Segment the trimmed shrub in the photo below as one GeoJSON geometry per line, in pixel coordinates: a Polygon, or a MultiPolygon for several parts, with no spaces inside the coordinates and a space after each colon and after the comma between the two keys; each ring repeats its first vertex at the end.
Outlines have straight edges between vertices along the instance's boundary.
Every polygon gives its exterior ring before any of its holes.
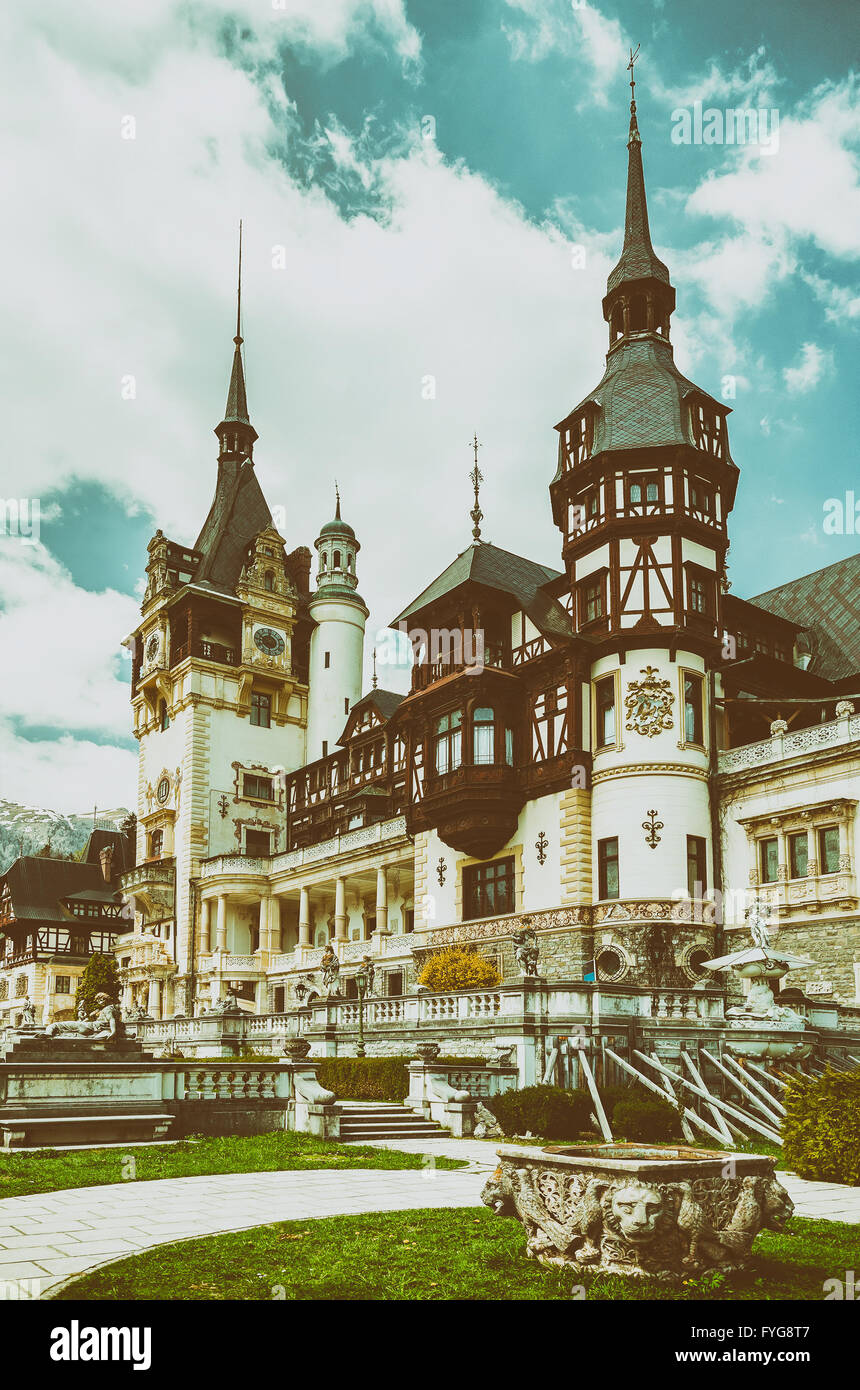
{"type": "Polygon", "coordinates": [[[612,1112],[611,1122],[613,1133],[627,1140],[651,1142],[681,1137],[680,1117],[677,1108],[667,1100],[663,1101],[656,1097],[646,1098],[636,1095],[618,1100],[612,1112]]]}
{"type": "Polygon", "coordinates": [[[524,1135],[529,1132],[534,1135],[551,1139],[573,1139],[590,1128],[591,1099],[587,1092],[580,1090],[569,1090],[547,1085],[536,1085],[517,1090],[511,1090],[485,1098],[484,1103],[498,1121],[506,1135],[524,1135]]]}
{"type": "Polygon", "coordinates": [[[98,993],[105,993],[115,1005],[119,1003],[120,989],[118,970],[115,959],[97,952],[89,958],[78,983],[75,1001],[76,1008],[83,1001],[86,1007],[87,1015],[96,1011],[95,998],[98,993]]]}
{"type": "Polygon", "coordinates": [[[323,1058],[318,1071],[318,1081],[322,1087],[335,1093],[336,1099],[347,1099],[402,1102],[408,1094],[409,1082],[407,1067],[408,1057],[361,1057],[323,1058]]]}
{"type": "Polygon", "coordinates": [[[787,1113],[783,1123],[784,1154],[787,1165],[805,1179],[860,1185],[860,1072],[840,1073],[829,1070],[821,1078],[791,1077],[784,1099],[787,1113]]]}
{"type": "Polygon", "coordinates": [[[419,975],[419,983],[434,992],[456,991],[470,989],[493,989],[500,983],[501,977],[493,964],[472,947],[450,946],[434,951],[427,959],[419,975]]]}

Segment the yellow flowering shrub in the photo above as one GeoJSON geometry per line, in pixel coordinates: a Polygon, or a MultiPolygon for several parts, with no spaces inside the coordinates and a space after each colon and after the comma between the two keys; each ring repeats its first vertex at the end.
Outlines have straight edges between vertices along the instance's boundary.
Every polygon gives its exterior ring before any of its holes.
{"type": "Polygon", "coordinates": [[[437,992],[495,988],[502,980],[494,965],[474,949],[461,946],[451,946],[437,950],[428,958],[419,975],[419,983],[432,991],[437,992]]]}

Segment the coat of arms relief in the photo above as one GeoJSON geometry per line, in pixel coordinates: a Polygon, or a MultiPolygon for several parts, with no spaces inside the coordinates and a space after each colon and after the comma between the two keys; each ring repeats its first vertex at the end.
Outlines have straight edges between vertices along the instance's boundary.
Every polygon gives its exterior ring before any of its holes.
{"type": "Polygon", "coordinates": [[[672,707],[675,697],[668,680],[659,678],[658,669],[649,665],[640,669],[643,679],[630,682],[624,704],[627,714],[626,731],[633,731],[652,738],[662,731],[673,727],[672,707]]]}

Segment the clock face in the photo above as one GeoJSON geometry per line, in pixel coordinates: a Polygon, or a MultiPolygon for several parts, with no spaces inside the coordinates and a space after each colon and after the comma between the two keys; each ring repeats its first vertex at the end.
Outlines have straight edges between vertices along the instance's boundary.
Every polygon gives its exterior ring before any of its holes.
{"type": "Polygon", "coordinates": [[[283,636],[278,632],[270,628],[261,627],[255,631],[253,640],[258,649],[265,654],[271,656],[281,655],[285,648],[285,642],[283,636]]]}
{"type": "Polygon", "coordinates": [[[168,798],[170,790],[170,785],[169,780],[165,777],[159,781],[156,791],[156,796],[158,801],[163,804],[168,798]]]}
{"type": "Polygon", "coordinates": [[[147,662],[153,662],[158,652],[159,646],[159,640],[156,634],[151,635],[146,644],[145,655],[147,662]]]}

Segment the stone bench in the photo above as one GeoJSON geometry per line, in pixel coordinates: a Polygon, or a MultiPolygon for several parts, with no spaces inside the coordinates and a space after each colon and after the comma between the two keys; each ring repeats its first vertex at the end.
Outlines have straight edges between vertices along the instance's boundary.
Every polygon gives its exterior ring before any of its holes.
{"type": "Polygon", "coordinates": [[[173,1125],[174,1115],[164,1112],[126,1112],[116,1110],[111,1113],[102,1112],[38,1115],[34,1114],[0,1115],[0,1149],[7,1151],[21,1147],[92,1146],[163,1139],[173,1125]]]}

